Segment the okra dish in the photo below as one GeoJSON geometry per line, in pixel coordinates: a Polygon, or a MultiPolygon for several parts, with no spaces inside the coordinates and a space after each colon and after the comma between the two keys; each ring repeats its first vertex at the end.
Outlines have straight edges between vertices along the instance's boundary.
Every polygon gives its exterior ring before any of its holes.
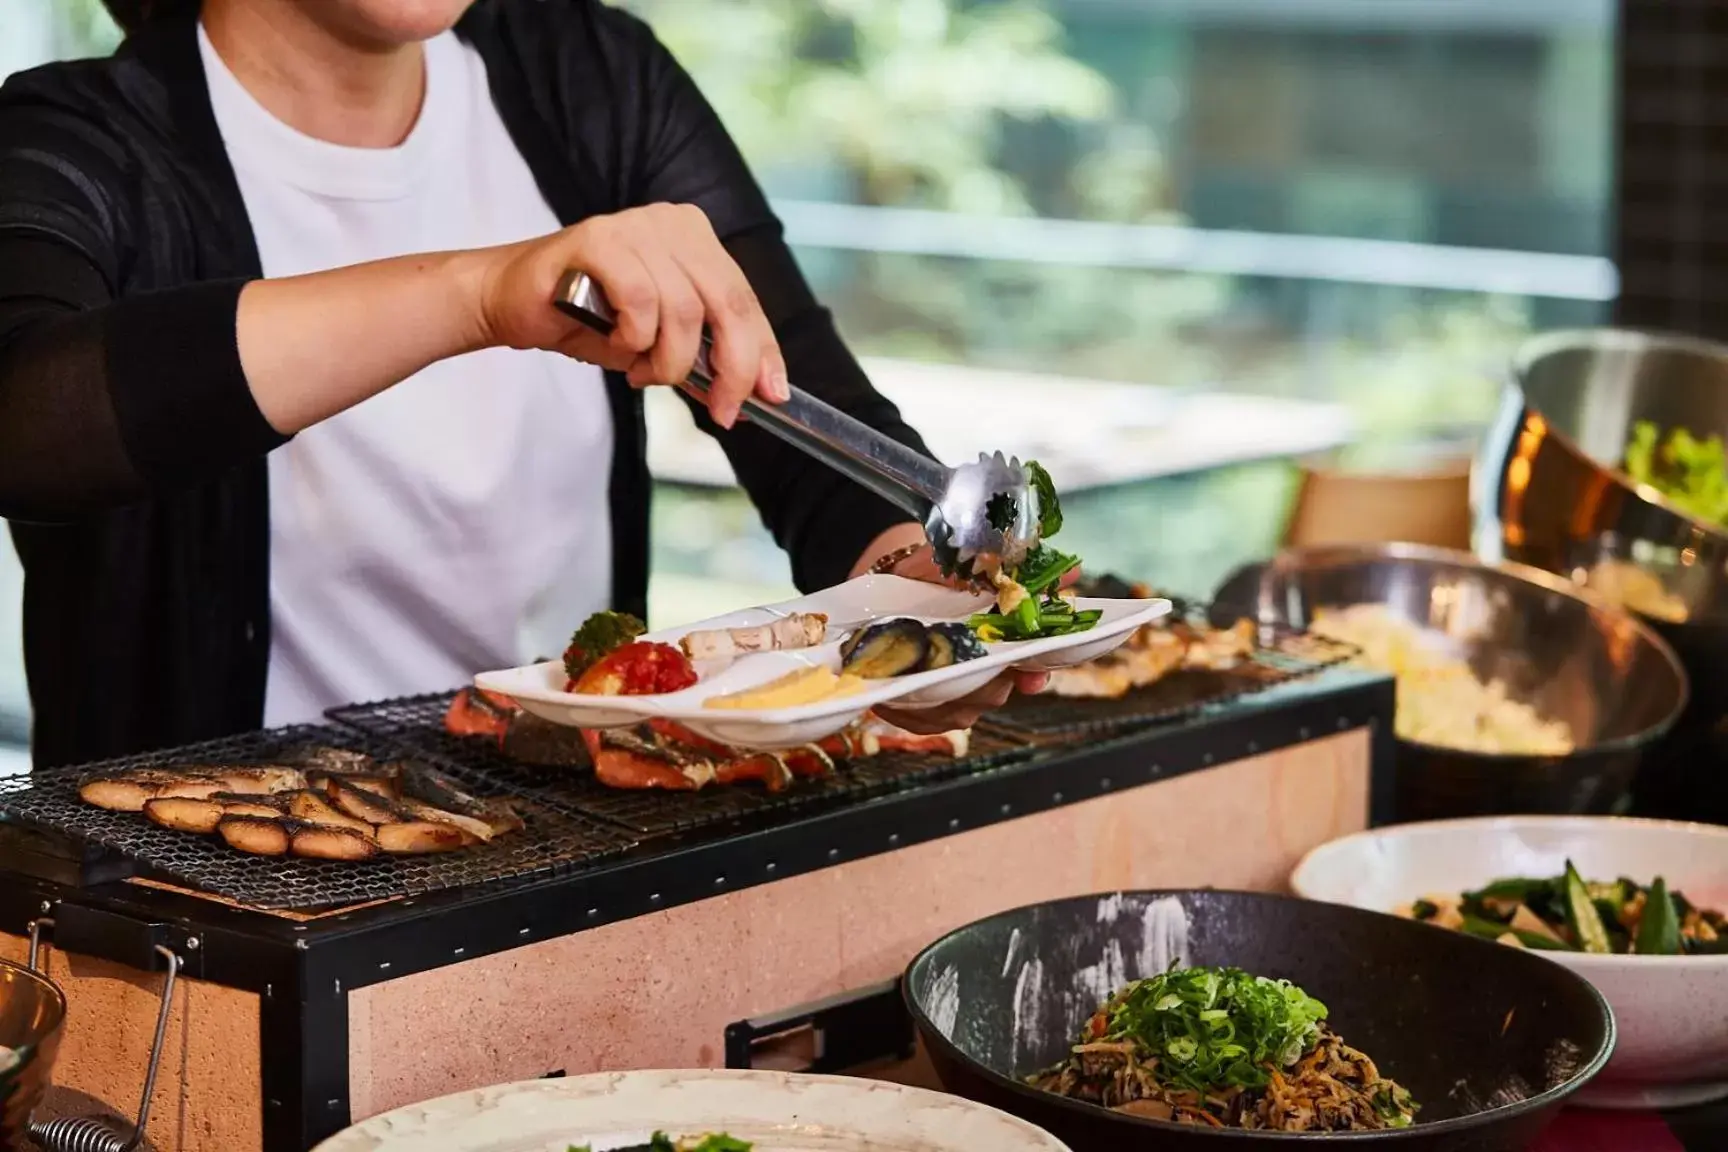
{"type": "Polygon", "coordinates": [[[1474,891],[1425,897],[1396,910],[1400,915],[1512,946],[1540,950],[1619,955],[1691,955],[1728,954],[1728,918],[1718,909],[1699,906],[1657,876],[1648,886],[1624,877],[1608,882],[1586,880],[1569,860],[1562,875],[1546,878],[1524,877],[1502,878],[1474,891]]]}

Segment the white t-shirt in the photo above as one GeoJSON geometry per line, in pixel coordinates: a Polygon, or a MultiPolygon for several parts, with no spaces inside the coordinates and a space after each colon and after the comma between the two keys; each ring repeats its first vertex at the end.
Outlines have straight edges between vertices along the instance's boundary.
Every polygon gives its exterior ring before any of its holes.
{"type": "MultiPolygon", "coordinates": [[[[612,553],[608,495],[614,431],[600,371],[553,354],[493,348],[444,361],[298,436],[269,457],[272,639],[265,719],[270,725],[316,720],[331,705],[458,687],[478,671],[558,655],[577,623],[609,602],[612,553]]],[[[200,31],[200,41],[214,111],[248,211],[266,277],[282,277],[419,252],[497,245],[551,233],[560,227],[492,103],[482,58],[450,33],[426,43],[427,86],[420,118],[405,143],[391,149],[351,149],[306,137],[276,119],[246,92],[200,31]]]]}

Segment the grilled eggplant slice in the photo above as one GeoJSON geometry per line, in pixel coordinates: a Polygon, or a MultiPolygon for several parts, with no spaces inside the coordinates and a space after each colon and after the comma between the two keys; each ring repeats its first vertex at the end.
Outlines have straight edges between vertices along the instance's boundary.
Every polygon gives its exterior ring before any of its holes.
{"type": "Polygon", "coordinates": [[[884,679],[898,676],[917,670],[925,660],[929,647],[928,631],[922,623],[909,618],[895,618],[870,625],[853,634],[842,646],[842,671],[864,679],[884,679]]]}
{"type": "Polygon", "coordinates": [[[282,856],[287,854],[291,845],[292,835],[288,824],[281,817],[231,816],[222,817],[217,826],[217,831],[229,846],[239,851],[261,856],[282,856]]]}
{"type": "Polygon", "coordinates": [[[925,671],[943,668],[987,655],[986,649],[973,630],[964,624],[949,622],[932,625],[927,629],[928,650],[924,659],[916,670],[925,671]]]}

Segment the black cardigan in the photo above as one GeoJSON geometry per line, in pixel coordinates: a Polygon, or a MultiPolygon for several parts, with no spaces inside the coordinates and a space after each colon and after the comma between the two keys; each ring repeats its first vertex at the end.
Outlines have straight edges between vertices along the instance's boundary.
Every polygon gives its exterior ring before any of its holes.
{"type": "MultiPolygon", "coordinates": [[[[109,59],[51,65],[11,77],[0,90],[0,516],[8,517],[25,570],[24,646],[35,717],[35,760],[39,768],[245,731],[261,724],[270,645],[267,453],[282,442],[257,409],[239,364],[234,322],[241,285],[261,275],[255,241],[209,105],[193,22],[149,24],[109,59]]],[[[872,389],[798,271],[771,210],[722,126],[689,78],[639,20],[592,0],[479,0],[456,29],[484,57],[496,105],[554,212],[564,224],[650,202],[698,204],[753,284],[779,334],[793,380],[902,441],[922,445],[891,404],[872,389]]],[[[748,426],[722,434],[700,412],[807,590],[842,580],[874,535],[907,518],[875,496],[748,426]]],[[[645,612],[650,490],[641,399],[617,374],[606,374],[617,439],[610,489],[616,607],[645,612]]]]}

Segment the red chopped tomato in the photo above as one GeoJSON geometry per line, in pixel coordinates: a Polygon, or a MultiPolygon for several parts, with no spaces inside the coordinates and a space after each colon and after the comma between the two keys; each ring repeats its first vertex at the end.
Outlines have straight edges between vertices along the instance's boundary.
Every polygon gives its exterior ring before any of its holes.
{"type": "Polygon", "coordinates": [[[695,685],[698,677],[689,659],[678,649],[662,643],[635,642],[620,647],[596,663],[569,685],[567,690],[583,695],[650,695],[674,692],[695,685]]]}

